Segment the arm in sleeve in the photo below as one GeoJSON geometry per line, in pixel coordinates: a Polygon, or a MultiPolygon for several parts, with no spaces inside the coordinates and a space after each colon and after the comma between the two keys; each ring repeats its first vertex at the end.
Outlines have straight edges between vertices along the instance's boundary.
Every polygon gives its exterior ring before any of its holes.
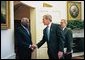
{"type": "Polygon", "coordinates": [[[57,34],[59,46],[59,51],[62,51],[63,53],[64,49],[64,37],[61,29],[59,25],[56,30],[57,30],[57,34]]]}
{"type": "Polygon", "coordinates": [[[16,44],[21,47],[29,48],[30,44],[31,43],[26,43],[23,39],[22,37],[24,36],[22,35],[20,30],[16,30],[16,44]]]}
{"type": "Polygon", "coordinates": [[[44,44],[46,40],[45,39],[45,35],[44,34],[45,34],[43,30],[43,36],[43,37],[41,41],[36,44],[39,49],[43,44],[44,44]]]}
{"type": "Polygon", "coordinates": [[[67,52],[71,52],[72,48],[73,37],[72,36],[72,31],[70,30],[68,30],[67,35],[67,52]]]}

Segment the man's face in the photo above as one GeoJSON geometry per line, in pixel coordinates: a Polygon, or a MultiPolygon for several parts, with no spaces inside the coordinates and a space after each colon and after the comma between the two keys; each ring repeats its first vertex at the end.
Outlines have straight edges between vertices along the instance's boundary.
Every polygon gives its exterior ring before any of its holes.
{"type": "Polygon", "coordinates": [[[43,18],[43,24],[45,25],[47,25],[51,22],[47,19],[43,18]]]}
{"type": "Polygon", "coordinates": [[[61,20],[60,24],[63,29],[66,25],[65,21],[63,20],[61,20]]]}
{"type": "Polygon", "coordinates": [[[25,18],[24,17],[21,21],[22,25],[23,25],[28,28],[29,26],[29,20],[25,18]]]}

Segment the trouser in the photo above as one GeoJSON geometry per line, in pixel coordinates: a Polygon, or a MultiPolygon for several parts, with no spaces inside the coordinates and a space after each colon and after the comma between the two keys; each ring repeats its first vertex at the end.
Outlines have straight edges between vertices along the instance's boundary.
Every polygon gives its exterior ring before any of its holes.
{"type": "Polygon", "coordinates": [[[32,51],[30,49],[24,50],[25,49],[21,50],[17,50],[19,51],[15,54],[17,55],[16,59],[31,59],[31,55],[32,51]]]}
{"type": "MultiPolygon", "coordinates": [[[[48,55],[49,59],[58,59],[60,58],[58,58],[58,51],[55,55],[55,53],[49,53],[48,51],[48,55]]],[[[62,56],[62,58],[59,59],[62,59],[64,59],[64,56],[62,56]]]]}
{"type": "MultiPolygon", "coordinates": [[[[53,57],[48,55],[49,57],[49,59],[59,59],[58,56],[57,57],[53,57]]],[[[64,59],[64,57],[60,58],[60,59],[64,59]]]]}
{"type": "Polygon", "coordinates": [[[68,53],[70,54],[64,54],[64,59],[72,59],[72,53],[68,53]]]}

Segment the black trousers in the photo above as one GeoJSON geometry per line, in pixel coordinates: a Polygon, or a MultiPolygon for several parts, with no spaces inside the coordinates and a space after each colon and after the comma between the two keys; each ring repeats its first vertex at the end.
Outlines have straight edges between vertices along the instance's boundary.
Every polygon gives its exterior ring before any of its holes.
{"type": "MultiPolygon", "coordinates": [[[[50,56],[49,59],[59,59],[58,57],[59,56],[55,57],[55,58],[50,56]]],[[[64,58],[63,56],[62,58],[59,58],[61,59],[65,59],[64,58]]]]}
{"type": "MultiPolygon", "coordinates": [[[[57,54],[53,53],[55,54],[51,53],[48,53],[49,59],[58,59],[60,58],[58,58],[58,52],[57,54]]],[[[62,56],[62,58],[59,59],[62,59],[64,59],[64,56],[62,56]]]]}
{"type": "Polygon", "coordinates": [[[64,59],[72,59],[72,53],[68,54],[64,54],[64,59]]]}
{"type": "Polygon", "coordinates": [[[32,53],[31,49],[24,49],[23,47],[22,51],[20,48],[16,53],[16,59],[31,59],[31,53],[32,53]]]}

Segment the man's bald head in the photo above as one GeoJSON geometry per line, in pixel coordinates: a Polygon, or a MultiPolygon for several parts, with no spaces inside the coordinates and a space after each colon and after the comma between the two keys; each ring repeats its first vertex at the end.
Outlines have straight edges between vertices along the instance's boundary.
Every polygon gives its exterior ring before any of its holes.
{"type": "Polygon", "coordinates": [[[22,18],[21,20],[21,24],[26,27],[28,28],[30,20],[27,18],[22,18]]]}
{"type": "Polygon", "coordinates": [[[67,20],[63,19],[62,18],[60,24],[62,28],[66,27],[67,25],[67,20]]]}

